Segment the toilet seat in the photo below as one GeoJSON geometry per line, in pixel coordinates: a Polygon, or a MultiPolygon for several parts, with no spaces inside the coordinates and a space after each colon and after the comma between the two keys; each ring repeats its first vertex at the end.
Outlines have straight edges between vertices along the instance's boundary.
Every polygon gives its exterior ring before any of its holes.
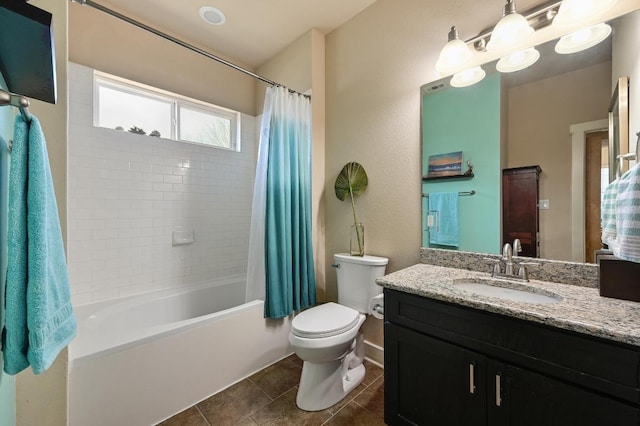
{"type": "Polygon", "coordinates": [[[291,325],[291,333],[299,337],[308,338],[324,338],[339,335],[351,329],[359,323],[360,313],[354,309],[331,302],[329,302],[309,309],[301,313],[294,318],[291,325]]]}

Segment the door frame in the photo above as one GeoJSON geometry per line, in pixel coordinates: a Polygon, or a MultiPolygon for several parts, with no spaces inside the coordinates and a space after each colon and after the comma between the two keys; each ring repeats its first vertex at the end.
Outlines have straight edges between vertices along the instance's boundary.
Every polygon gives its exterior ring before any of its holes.
{"type": "Polygon", "coordinates": [[[571,241],[572,253],[571,260],[577,262],[585,262],[585,182],[585,158],[586,134],[601,131],[608,131],[609,120],[607,119],[593,121],[575,124],[570,126],[570,131],[572,139],[571,187],[571,241]]]}

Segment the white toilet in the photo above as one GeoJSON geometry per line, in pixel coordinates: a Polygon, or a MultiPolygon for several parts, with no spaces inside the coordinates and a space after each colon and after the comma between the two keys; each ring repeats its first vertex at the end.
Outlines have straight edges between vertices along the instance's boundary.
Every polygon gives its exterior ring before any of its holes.
{"type": "Polygon", "coordinates": [[[341,400],[363,380],[366,369],[362,363],[364,356],[364,346],[362,334],[359,330],[369,311],[369,303],[372,298],[382,292],[382,287],[375,284],[375,279],[384,275],[388,259],[380,257],[366,255],[362,257],[345,254],[334,254],[334,262],[337,272],[338,303],[329,302],[306,310],[293,319],[289,336],[289,341],[295,352],[304,362],[296,402],[300,409],[308,411],[318,411],[328,408],[341,400]]]}

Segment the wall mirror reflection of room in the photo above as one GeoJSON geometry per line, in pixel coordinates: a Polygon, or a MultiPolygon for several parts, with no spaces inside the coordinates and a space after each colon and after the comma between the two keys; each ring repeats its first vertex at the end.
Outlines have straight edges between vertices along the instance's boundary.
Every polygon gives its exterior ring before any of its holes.
{"type": "MultiPolygon", "coordinates": [[[[599,243],[599,213],[594,206],[599,205],[599,195],[608,181],[610,158],[601,146],[608,143],[609,108],[613,92],[621,75],[634,82],[633,73],[640,73],[633,66],[634,58],[638,57],[638,38],[633,35],[640,25],[640,12],[636,11],[609,22],[614,27],[613,36],[588,50],[569,55],[556,55],[553,41],[537,47],[541,55],[538,62],[526,70],[503,74],[496,72],[494,64],[486,64],[487,77],[475,85],[463,88],[449,87],[448,78],[424,85],[422,89],[422,133],[423,173],[429,154],[459,150],[473,160],[475,177],[470,187],[467,182],[423,183],[423,192],[477,190],[477,196],[460,200],[460,250],[499,254],[503,241],[501,234],[501,208],[502,203],[500,174],[503,169],[539,165],[542,170],[539,183],[539,198],[547,208],[538,209],[540,224],[540,257],[555,260],[594,262],[588,256],[599,243]]],[[[631,84],[629,88],[630,105],[640,90],[631,84]]],[[[628,142],[622,142],[617,151],[624,154],[630,150],[628,142]]],[[[428,241],[423,226],[423,246],[429,247],[428,241]]],[[[634,123],[630,121],[627,126],[633,130],[634,123]]]]}

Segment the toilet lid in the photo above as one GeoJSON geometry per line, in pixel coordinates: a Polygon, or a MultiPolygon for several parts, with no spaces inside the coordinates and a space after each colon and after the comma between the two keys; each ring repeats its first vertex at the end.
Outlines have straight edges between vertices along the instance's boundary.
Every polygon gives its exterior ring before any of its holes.
{"type": "Polygon", "coordinates": [[[331,302],[311,308],[305,311],[296,316],[293,320],[291,330],[294,335],[307,338],[318,338],[334,336],[342,333],[354,327],[358,322],[360,313],[354,309],[331,302]]]}

